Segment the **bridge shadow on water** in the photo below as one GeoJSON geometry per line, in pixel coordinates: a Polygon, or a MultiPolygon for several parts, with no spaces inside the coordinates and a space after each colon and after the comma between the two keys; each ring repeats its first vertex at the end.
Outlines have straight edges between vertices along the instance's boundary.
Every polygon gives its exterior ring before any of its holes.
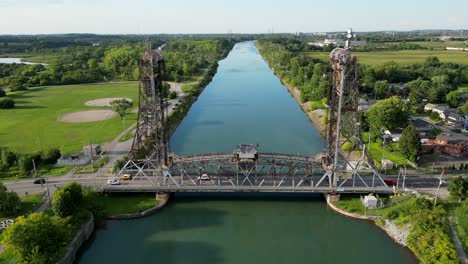
{"type": "Polygon", "coordinates": [[[96,230],[92,238],[80,249],[76,263],[193,263],[198,264],[215,263],[222,263],[226,262],[221,242],[205,241],[206,229],[224,225],[228,212],[221,207],[212,208],[213,204],[204,206],[203,202],[218,201],[239,201],[243,202],[258,201],[285,201],[324,202],[323,197],[318,194],[268,193],[178,193],[170,201],[162,210],[151,216],[133,220],[115,220],[107,221],[105,226],[96,230]],[[191,234],[188,236],[181,236],[177,233],[191,234]],[[193,208],[192,203],[200,203],[193,208]]]}

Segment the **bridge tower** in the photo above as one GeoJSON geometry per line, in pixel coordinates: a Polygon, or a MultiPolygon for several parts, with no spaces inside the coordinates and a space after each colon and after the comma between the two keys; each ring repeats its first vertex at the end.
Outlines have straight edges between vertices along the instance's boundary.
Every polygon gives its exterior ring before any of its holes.
{"type": "Polygon", "coordinates": [[[139,100],[137,127],[131,149],[129,153],[129,159],[119,173],[119,175],[126,174],[131,174],[135,180],[138,176],[143,176],[147,178],[151,181],[150,176],[155,176],[155,173],[161,172],[161,168],[168,167],[168,151],[169,153],[168,140],[169,134],[166,127],[167,119],[167,102],[166,91],[162,84],[162,75],[164,68],[164,58],[161,50],[150,50],[150,44],[147,43],[148,48],[139,61],[140,65],[139,100]]]}
{"type": "Polygon", "coordinates": [[[322,163],[325,173],[317,185],[319,185],[324,179],[328,179],[330,187],[337,188],[340,177],[351,174],[354,183],[355,178],[358,177],[366,184],[359,175],[359,170],[365,167],[372,171],[373,175],[380,177],[365,160],[365,147],[361,139],[358,106],[359,95],[358,84],[358,69],[357,58],[352,55],[351,48],[351,40],[353,37],[353,33],[350,28],[347,33],[347,40],[344,48],[335,48],[330,54],[330,64],[333,71],[332,84],[328,93],[329,110],[327,118],[328,122],[327,130],[326,149],[322,159],[322,163]],[[358,157],[352,156],[353,151],[358,150],[363,153],[358,157]],[[342,150],[346,145],[346,151],[342,150]]]}

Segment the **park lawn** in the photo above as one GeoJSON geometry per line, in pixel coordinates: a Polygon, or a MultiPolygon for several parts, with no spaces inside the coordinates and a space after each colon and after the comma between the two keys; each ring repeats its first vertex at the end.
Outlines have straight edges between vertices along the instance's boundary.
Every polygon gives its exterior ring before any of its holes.
{"type": "Polygon", "coordinates": [[[124,135],[119,139],[119,142],[125,142],[133,138],[135,134],[135,131],[133,130],[131,131],[130,131],[124,135]]]}
{"type": "Polygon", "coordinates": [[[123,83],[90,84],[42,87],[19,92],[9,93],[7,97],[14,99],[16,103],[15,109],[0,110],[0,145],[8,147],[17,152],[24,153],[29,153],[40,150],[54,147],[61,148],[64,153],[76,152],[82,149],[84,145],[89,144],[91,139],[95,144],[110,141],[122,131],[133,123],[138,116],[134,113],[129,114],[126,118],[129,122],[125,122],[125,127],[122,127],[121,119],[117,116],[111,119],[102,121],[82,123],[66,123],[56,120],[63,114],[86,110],[107,109],[103,107],[89,107],[84,105],[86,101],[100,98],[113,97],[128,97],[137,102],[138,90],[137,82],[123,83]]]}
{"type": "MultiPolygon", "coordinates": [[[[412,202],[414,198],[409,199],[405,201],[402,201],[391,206],[390,207],[374,209],[368,209],[366,210],[360,199],[359,195],[347,194],[345,195],[341,195],[339,200],[333,203],[335,206],[348,212],[353,213],[364,215],[378,216],[382,216],[385,212],[391,210],[396,207],[403,206],[412,202]]],[[[389,201],[398,201],[403,199],[405,197],[397,196],[388,196],[390,197],[383,199],[389,201]]]]}
{"type": "MultiPolygon", "coordinates": [[[[397,64],[406,65],[417,63],[423,63],[428,56],[436,56],[443,62],[449,62],[461,64],[468,64],[468,52],[450,51],[442,51],[436,50],[432,51],[428,50],[403,50],[401,51],[389,51],[367,52],[353,52],[353,55],[357,57],[359,63],[363,64],[374,65],[383,64],[384,62],[393,61],[397,63],[397,64]]],[[[303,52],[301,53],[311,58],[317,58],[325,61],[329,61],[329,52],[303,52]]]]}
{"type": "Polygon", "coordinates": [[[99,195],[97,203],[103,207],[106,214],[109,215],[115,214],[134,213],[140,212],[150,208],[156,205],[155,196],[154,194],[110,194],[108,195],[99,195]]]}

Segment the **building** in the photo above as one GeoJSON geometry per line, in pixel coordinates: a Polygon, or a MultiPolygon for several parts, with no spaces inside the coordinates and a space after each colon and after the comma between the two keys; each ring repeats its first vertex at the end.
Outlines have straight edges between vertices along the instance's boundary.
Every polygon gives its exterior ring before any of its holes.
{"type": "Polygon", "coordinates": [[[387,138],[392,138],[390,139],[394,142],[398,142],[400,139],[402,135],[402,131],[401,129],[398,129],[394,130],[385,130],[384,133],[384,137],[386,134],[387,138]]]}
{"type": "Polygon", "coordinates": [[[420,118],[415,118],[411,120],[421,138],[426,138],[431,136],[432,134],[432,132],[435,127],[430,123],[420,118]]]}
{"type": "Polygon", "coordinates": [[[439,134],[433,143],[434,152],[447,154],[451,156],[462,157],[460,156],[468,155],[468,137],[460,134],[439,134]]]}
{"type": "Polygon", "coordinates": [[[377,198],[371,194],[370,194],[363,197],[361,195],[361,200],[364,206],[369,209],[375,209],[379,207],[379,203],[377,198]]]}
{"type": "Polygon", "coordinates": [[[437,105],[429,103],[424,106],[424,111],[430,111],[432,112],[435,106],[436,107],[437,105]]]}
{"type": "Polygon", "coordinates": [[[362,98],[359,98],[358,103],[358,111],[366,111],[372,106],[377,103],[377,100],[366,100],[362,98]]]}
{"type": "Polygon", "coordinates": [[[444,111],[447,111],[448,107],[444,105],[438,105],[434,107],[433,106],[432,112],[436,112],[439,116],[441,119],[445,120],[445,116],[444,111]]]}
{"type": "Polygon", "coordinates": [[[82,152],[87,156],[94,156],[99,154],[103,151],[101,151],[101,146],[97,144],[89,144],[84,146],[82,152]],[[92,150],[92,154],[91,152],[92,150]]]}
{"type": "Polygon", "coordinates": [[[462,125],[464,123],[465,119],[465,117],[464,116],[452,111],[448,111],[450,112],[444,115],[446,115],[446,121],[451,124],[462,125]]]}

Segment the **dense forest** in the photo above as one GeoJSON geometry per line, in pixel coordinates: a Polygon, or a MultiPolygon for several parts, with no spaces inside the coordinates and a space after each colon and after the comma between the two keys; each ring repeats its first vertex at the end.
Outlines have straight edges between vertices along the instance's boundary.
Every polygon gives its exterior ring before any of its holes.
{"type": "MultiPolygon", "coordinates": [[[[84,41],[72,40],[53,44],[47,44],[45,48],[40,48],[43,44],[35,46],[21,55],[36,55],[41,54],[48,59],[49,65],[0,64],[0,88],[12,90],[20,90],[35,86],[69,84],[86,83],[115,80],[139,80],[139,68],[138,61],[145,49],[142,38],[138,41],[116,41],[108,43],[103,40],[103,44],[82,46],[84,41]],[[55,48],[51,46],[67,43],[72,46],[55,48]],[[76,46],[71,45],[70,42],[76,44],[76,46]]],[[[203,38],[199,39],[191,38],[169,40],[164,47],[164,53],[166,69],[164,78],[168,80],[181,81],[190,80],[197,76],[228,52],[235,40],[224,38],[203,38]]],[[[165,43],[163,38],[152,42],[152,48],[156,48],[165,43]]]]}
{"type": "MultiPolygon", "coordinates": [[[[409,98],[412,105],[420,105],[424,99],[432,103],[446,103],[451,97],[445,96],[451,92],[454,97],[459,97],[456,91],[460,84],[468,83],[468,65],[462,65],[454,63],[443,63],[436,57],[427,57],[424,63],[419,63],[407,65],[400,65],[392,61],[377,65],[359,65],[359,83],[361,93],[365,94],[370,98],[381,99],[396,95],[409,98]],[[399,89],[389,84],[394,83],[407,83],[407,89],[399,89]]],[[[331,82],[331,69],[328,62],[309,58],[302,47],[299,40],[295,38],[272,39],[260,39],[258,45],[263,56],[280,77],[289,84],[300,89],[302,101],[316,101],[325,98],[331,82]]],[[[391,44],[396,46],[401,45],[405,48],[405,44],[391,44]]]]}

